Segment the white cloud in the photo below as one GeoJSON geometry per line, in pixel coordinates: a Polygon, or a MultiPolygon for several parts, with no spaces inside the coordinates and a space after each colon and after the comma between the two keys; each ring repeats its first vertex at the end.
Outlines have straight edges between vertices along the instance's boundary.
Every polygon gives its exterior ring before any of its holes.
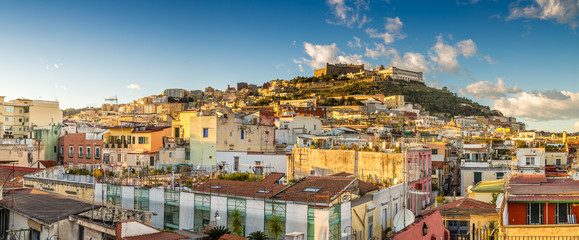
{"type": "Polygon", "coordinates": [[[395,49],[388,49],[383,45],[385,44],[374,43],[375,47],[374,48],[370,48],[366,47],[365,49],[366,51],[364,55],[373,59],[377,59],[379,57],[384,56],[388,56],[392,54],[398,54],[395,49]]]}
{"type": "Polygon", "coordinates": [[[63,64],[61,63],[57,64],[54,64],[53,67],[57,69],[60,69],[61,66],[62,68],[63,64]]]}
{"type": "Polygon", "coordinates": [[[399,18],[400,17],[395,17],[397,18],[386,18],[386,25],[385,27],[387,31],[395,33],[399,33],[403,25],[403,24],[399,18]]]}
{"type": "Polygon", "coordinates": [[[360,48],[361,46],[361,42],[360,38],[354,36],[354,41],[352,42],[353,41],[348,41],[347,46],[351,47],[352,48],[360,48]]]}
{"type": "Polygon", "coordinates": [[[392,65],[395,66],[405,69],[411,70],[413,71],[428,72],[429,70],[427,62],[423,54],[418,53],[410,52],[405,53],[403,57],[399,57],[397,51],[392,60],[392,65]]]}
{"type": "Polygon", "coordinates": [[[327,0],[327,4],[328,4],[336,20],[327,20],[328,23],[338,25],[344,25],[348,27],[352,27],[356,26],[359,28],[365,24],[372,20],[363,13],[369,9],[369,3],[365,0],[359,0],[347,1],[352,3],[351,7],[345,2],[348,0],[327,0]]]}
{"type": "Polygon", "coordinates": [[[432,62],[438,65],[440,71],[456,74],[460,73],[460,66],[458,62],[457,57],[461,55],[468,59],[473,56],[478,52],[476,45],[472,39],[469,39],[458,42],[455,46],[450,45],[445,42],[442,36],[438,36],[435,45],[430,49],[434,52],[430,52],[430,58],[432,62]]]}
{"type": "Polygon", "coordinates": [[[66,87],[62,85],[55,84],[54,86],[55,88],[59,88],[63,90],[66,90],[66,87]]]}
{"type": "Polygon", "coordinates": [[[394,18],[386,18],[385,28],[385,32],[381,33],[376,29],[372,28],[370,28],[366,29],[366,33],[372,38],[379,38],[383,40],[386,45],[387,45],[395,41],[395,39],[402,39],[406,38],[406,34],[401,34],[400,31],[403,25],[403,24],[398,17],[394,18]]]}
{"type": "Polygon", "coordinates": [[[464,40],[457,43],[457,46],[461,53],[464,57],[469,58],[475,55],[477,51],[477,49],[476,45],[472,39],[466,39],[468,40],[464,40]]]}
{"type": "Polygon", "coordinates": [[[483,56],[484,59],[490,64],[497,64],[497,62],[491,58],[491,57],[487,55],[488,56],[483,56]]]}
{"type": "Polygon", "coordinates": [[[555,89],[554,90],[527,92],[522,92],[518,93],[513,97],[508,97],[500,98],[494,102],[493,108],[499,110],[505,115],[521,117],[534,121],[555,120],[566,120],[568,119],[579,118],[579,93],[575,93],[567,91],[560,91],[555,89]]]}
{"type": "Polygon", "coordinates": [[[502,78],[497,78],[497,82],[495,83],[487,81],[480,81],[469,85],[464,89],[459,89],[459,92],[465,96],[469,94],[480,100],[484,98],[493,99],[498,99],[502,97],[506,97],[509,94],[516,94],[522,91],[516,86],[509,88],[505,85],[502,78]]]}
{"type": "Polygon", "coordinates": [[[302,64],[304,63],[309,65],[315,69],[324,67],[326,63],[343,63],[360,64],[364,64],[368,66],[372,65],[363,60],[361,55],[356,54],[348,55],[341,54],[340,56],[341,50],[336,46],[335,42],[329,45],[317,45],[306,42],[304,42],[304,47],[306,54],[311,58],[307,59],[308,58],[293,59],[294,63],[298,64],[302,64]]]}
{"type": "Polygon", "coordinates": [[[553,20],[561,24],[568,24],[573,30],[578,26],[579,10],[579,0],[535,0],[531,3],[526,5],[516,4],[511,7],[509,16],[505,19],[510,20],[524,18],[530,19],[553,20]]]}
{"type": "Polygon", "coordinates": [[[140,85],[136,84],[131,84],[127,85],[127,88],[130,89],[142,89],[142,87],[140,85]]]}
{"type": "Polygon", "coordinates": [[[299,70],[300,72],[304,72],[302,64],[298,64],[299,70]]]}

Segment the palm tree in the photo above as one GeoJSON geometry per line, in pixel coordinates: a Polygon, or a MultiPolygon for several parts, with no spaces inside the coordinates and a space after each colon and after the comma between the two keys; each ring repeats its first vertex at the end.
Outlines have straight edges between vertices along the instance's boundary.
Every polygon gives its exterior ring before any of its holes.
{"type": "Polygon", "coordinates": [[[213,228],[207,233],[209,235],[209,239],[213,240],[217,240],[222,236],[225,234],[229,234],[231,233],[229,229],[228,229],[224,226],[217,226],[213,228]]]}
{"type": "Polygon", "coordinates": [[[281,235],[283,232],[282,217],[278,215],[277,215],[269,218],[267,224],[269,228],[268,233],[274,237],[276,239],[274,240],[278,240],[280,234],[281,235]]]}
{"type": "Polygon", "coordinates": [[[248,235],[248,239],[251,240],[267,240],[269,239],[264,232],[260,231],[255,231],[257,232],[253,232],[248,235]]]}
{"type": "Polygon", "coordinates": [[[231,220],[231,229],[232,233],[238,236],[243,237],[244,234],[242,220],[242,215],[240,210],[236,209],[232,211],[230,216],[231,220]]]}

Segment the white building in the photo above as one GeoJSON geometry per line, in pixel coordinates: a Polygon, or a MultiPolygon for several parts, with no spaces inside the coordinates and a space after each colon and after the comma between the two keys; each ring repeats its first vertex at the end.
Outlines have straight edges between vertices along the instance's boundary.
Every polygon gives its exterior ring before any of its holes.
{"type": "Polygon", "coordinates": [[[322,133],[322,123],[320,119],[316,118],[296,115],[297,116],[280,116],[279,119],[275,123],[277,128],[275,131],[275,136],[276,144],[285,144],[292,145],[297,143],[297,137],[306,134],[317,135],[322,133]]]}

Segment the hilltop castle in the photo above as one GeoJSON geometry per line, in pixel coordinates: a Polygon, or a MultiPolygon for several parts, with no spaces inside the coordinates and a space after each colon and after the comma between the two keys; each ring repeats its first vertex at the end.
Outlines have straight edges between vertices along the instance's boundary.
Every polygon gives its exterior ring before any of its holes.
{"type": "Polygon", "coordinates": [[[364,64],[359,65],[347,64],[332,64],[326,63],[326,67],[321,69],[314,70],[314,77],[320,77],[326,75],[334,75],[338,76],[343,75],[354,76],[359,75],[363,75],[366,77],[370,77],[374,76],[378,77],[382,80],[395,80],[413,82],[417,82],[424,83],[423,76],[423,72],[418,72],[397,68],[392,66],[388,68],[386,68],[382,65],[375,69],[367,70],[364,69],[364,64]]]}

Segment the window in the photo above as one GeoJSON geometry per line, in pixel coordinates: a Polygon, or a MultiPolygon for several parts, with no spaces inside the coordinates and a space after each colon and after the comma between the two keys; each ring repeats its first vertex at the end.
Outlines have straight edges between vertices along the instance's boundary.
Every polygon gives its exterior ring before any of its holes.
{"type": "Polygon", "coordinates": [[[53,152],[56,153],[57,153],[58,147],[56,146],[53,147],[53,152]]]}
{"type": "Polygon", "coordinates": [[[373,239],[373,213],[369,213],[368,218],[368,235],[367,235],[369,240],[373,239]]]}
{"type": "Polygon", "coordinates": [[[83,164],[81,163],[79,163],[78,166],[79,169],[82,169],[83,168],[83,164]]]}
{"type": "Polygon", "coordinates": [[[29,122],[29,118],[25,118],[25,122],[29,122]]]}
{"type": "Polygon", "coordinates": [[[557,165],[561,165],[561,160],[562,159],[558,158],[555,160],[555,164],[557,165]]]}
{"type": "Polygon", "coordinates": [[[496,179],[503,179],[504,175],[504,173],[502,172],[497,172],[496,175],[496,179]]]}
{"type": "Polygon", "coordinates": [[[567,203],[557,203],[556,206],[555,214],[556,214],[555,220],[557,224],[567,224],[568,222],[568,215],[571,214],[571,204],[567,203]]]}
{"type": "Polygon", "coordinates": [[[244,130],[241,130],[241,139],[244,139],[244,130]]]}
{"type": "Polygon", "coordinates": [[[64,146],[61,145],[60,148],[60,157],[64,157],[64,146]]]}
{"type": "Polygon", "coordinates": [[[388,226],[388,213],[387,209],[388,210],[387,206],[385,207],[384,207],[382,211],[383,211],[382,213],[383,217],[382,230],[386,230],[386,229],[388,226]]]}
{"type": "Polygon", "coordinates": [[[138,144],[148,144],[148,137],[138,137],[138,144]]]}
{"type": "Polygon", "coordinates": [[[9,113],[13,113],[14,111],[14,106],[4,106],[4,112],[9,113]]]}
{"type": "Polygon", "coordinates": [[[69,162],[69,168],[73,168],[74,166],[73,167],[73,162],[69,162]]]}
{"type": "Polygon", "coordinates": [[[432,155],[437,155],[438,153],[438,149],[432,149],[432,155]]]}
{"type": "Polygon", "coordinates": [[[100,158],[100,147],[95,147],[95,158],[98,159],[100,158]]]}
{"type": "Polygon", "coordinates": [[[474,172],[474,184],[476,184],[482,180],[482,173],[480,172],[474,172]]]}
{"type": "Polygon", "coordinates": [[[110,204],[118,206],[122,205],[121,204],[121,193],[120,186],[110,185],[108,185],[106,186],[107,190],[107,203],[110,204]]]}
{"type": "Polygon", "coordinates": [[[543,204],[541,203],[527,203],[527,225],[536,225],[543,224],[543,204]]]}
{"type": "Polygon", "coordinates": [[[68,155],[71,159],[73,157],[74,151],[74,147],[72,146],[69,147],[69,153],[68,155]]]}
{"type": "Polygon", "coordinates": [[[165,228],[176,230],[180,229],[179,228],[179,199],[180,193],[177,191],[166,191],[165,194],[165,228]]]}
{"type": "Polygon", "coordinates": [[[79,146],[79,152],[78,157],[83,157],[83,147],[81,146],[79,146]]]}
{"type": "Polygon", "coordinates": [[[208,128],[203,128],[203,138],[208,138],[209,133],[208,132],[208,128]]]}
{"type": "Polygon", "coordinates": [[[91,147],[86,147],[86,158],[91,158],[91,147]]]}
{"type": "Polygon", "coordinates": [[[86,165],[86,169],[89,170],[90,173],[91,169],[91,164],[87,163],[86,165]]]}
{"type": "Polygon", "coordinates": [[[234,171],[239,171],[239,158],[240,157],[236,156],[234,158],[234,171]]]}
{"type": "Polygon", "coordinates": [[[525,157],[526,163],[526,165],[532,165],[533,163],[534,157],[525,157]]]}
{"type": "Polygon", "coordinates": [[[132,144],[136,144],[136,137],[133,136],[132,139],[132,144]]]}
{"type": "Polygon", "coordinates": [[[149,166],[154,166],[155,164],[155,160],[153,156],[150,156],[150,159],[149,166]]]}
{"type": "Polygon", "coordinates": [[[19,109],[19,113],[22,113],[24,111],[21,109],[19,109]]]}

